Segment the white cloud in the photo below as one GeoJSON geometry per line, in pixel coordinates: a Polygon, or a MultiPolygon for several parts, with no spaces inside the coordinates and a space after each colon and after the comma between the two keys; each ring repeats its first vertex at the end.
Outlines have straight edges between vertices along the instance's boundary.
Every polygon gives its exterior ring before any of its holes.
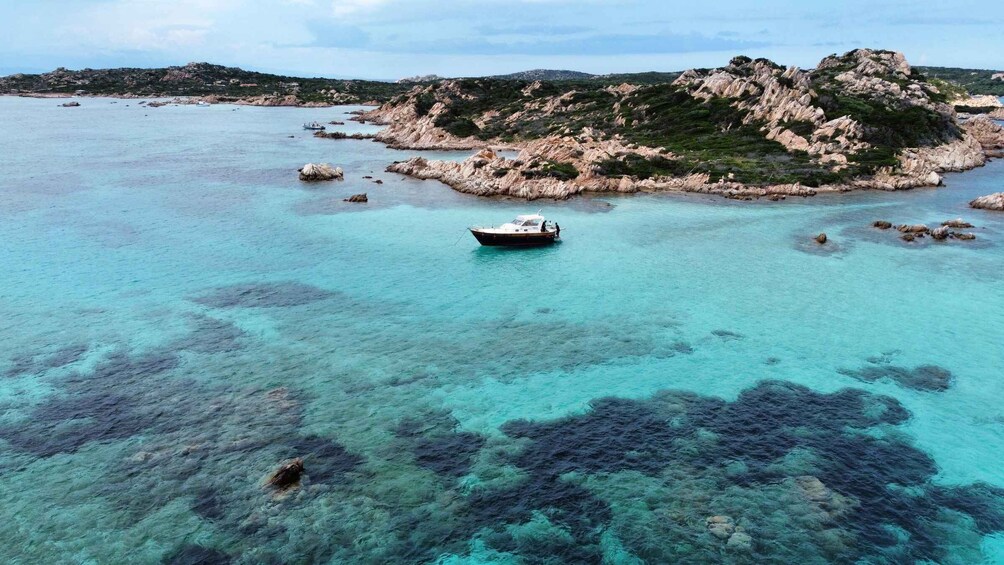
{"type": "Polygon", "coordinates": [[[332,8],[334,15],[340,17],[364,11],[371,10],[390,1],[388,0],[333,0],[332,4],[332,8]]]}

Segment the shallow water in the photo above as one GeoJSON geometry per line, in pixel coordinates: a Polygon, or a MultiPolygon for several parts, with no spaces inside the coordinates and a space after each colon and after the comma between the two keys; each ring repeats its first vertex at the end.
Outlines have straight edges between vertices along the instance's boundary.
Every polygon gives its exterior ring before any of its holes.
{"type": "MultiPolygon", "coordinates": [[[[80,108],[60,108],[55,100],[0,98],[0,315],[0,490],[0,561],[21,563],[228,562],[440,562],[444,563],[637,562],[1004,562],[1004,410],[1001,406],[1004,329],[1004,215],[970,210],[967,201],[1004,187],[1004,162],[948,177],[946,188],[746,203],[692,195],[593,196],[560,203],[480,199],[382,171],[387,164],[413,155],[368,141],[315,139],[299,128],[304,121],[343,120],[352,108],[318,109],[170,106],[152,109],[124,100],[84,99],[80,108]],[[550,248],[517,251],[481,248],[463,228],[539,209],[562,226],[563,243],[550,248]],[[976,241],[902,243],[895,232],[871,229],[872,220],[934,224],[960,215],[975,224],[976,241]],[[304,456],[306,473],[299,487],[279,497],[261,485],[280,462],[304,456]],[[347,171],[343,182],[302,185],[295,170],[307,162],[329,162],[347,171]],[[718,514],[730,518],[713,533],[705,520],[718,514]],[[369,193],[365,206],[341,201],[358,192],[369,193]],[[831,241],[822,247],[810,239],[822,230],[831,241]]],[[[368,132],[375,128],[349,122],[337,130],[368,132]]]]}

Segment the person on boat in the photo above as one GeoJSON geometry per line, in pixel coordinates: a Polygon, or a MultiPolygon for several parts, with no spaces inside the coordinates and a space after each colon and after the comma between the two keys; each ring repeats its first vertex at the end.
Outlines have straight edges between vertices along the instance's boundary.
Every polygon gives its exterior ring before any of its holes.
{"type": "Polygon", "coordinates": [[[560,225],[556,224],[555,225],[556,237],[560,237],[560,225]]]}
{"type": "Polygon", "coordinates": [[[541,233],[542,233],[546,232],[546,225],[547,221],[545,220],[544,220],[541,225],[541,230],[540,228],[541,233]]]}

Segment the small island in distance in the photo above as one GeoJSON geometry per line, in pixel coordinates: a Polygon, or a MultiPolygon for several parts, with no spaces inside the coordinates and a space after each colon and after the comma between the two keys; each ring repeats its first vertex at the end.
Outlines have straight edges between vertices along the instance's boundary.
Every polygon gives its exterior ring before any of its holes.
{"type": "Polygon", "coordinates": [[[535,70],[495,77],[446,79],[430,75],[393,82],[285,77],[202,63],[162,69],[58,70],[40,75],[21,74],[0,78],[0,93],[33,96],[185,97],[184,101],[279,106],[380,105],[358,120],[388,126],[375,139],[400,149],[466,149],[480,152],[462,163],[415,158],[389,166],[388,171],[442,181],[458,191],[485,196],[503,195],[521,198],[564,198],[585,192],[679,191],[712,193],[740,199],[781,198],[860,189],[891,190],[940,185],[944,172],[969,170],[1004,154],[1004,129],[993,120],[1004,118],[1004,109],[995,95],[1004,94],[1004,76],[999,72],[910,66],[902,54],[883,50],[859,49],[825,58],[812,70],[786,67],[769,60],[736,56],[725,67],[672,73],[593,75],[571,71],[535,70]],[[505,158],[493,148],[519,149],[517,158],[505,158]]]}

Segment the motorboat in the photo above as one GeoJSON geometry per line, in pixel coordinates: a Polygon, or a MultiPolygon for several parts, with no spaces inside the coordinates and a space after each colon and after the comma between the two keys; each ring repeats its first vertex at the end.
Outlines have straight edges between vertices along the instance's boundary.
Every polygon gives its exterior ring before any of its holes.
{"type": "Polygon", "coordinates": [[[510,222],[505,223],[498,227],[491,227],[475,226],[468,228],[474,236],[483,246],[536,246],[553,244],[560,238],[560,227],[555,223],[549,224],[547,220],[539,214],[520,215],[510,222]]]}
{"type": "Polygon", "coordinates": [[[308,130],[326,130],[325,126],[316,121],[305,123],[303,125],[303,129],[308,130]]]}
{"type": "Polygon", "coordinates": [[[203,107],[207,107],[211,105],[208,102],[204,101],[198,101],[197,103],[196,101],[196,106],[203,107]]]}

